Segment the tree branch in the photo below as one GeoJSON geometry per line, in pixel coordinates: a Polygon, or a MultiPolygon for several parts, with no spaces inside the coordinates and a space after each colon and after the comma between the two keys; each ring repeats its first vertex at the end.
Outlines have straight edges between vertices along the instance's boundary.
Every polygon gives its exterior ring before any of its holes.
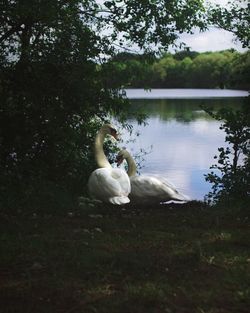
{"type": "Polygon", "coordinates": [[[21,28],[22,23],[19,24],[14,27],[13,27],[9,30],[3,35],[2,36],[1,38],[0,36],[0,42],[4,41],[5,40],[12,35],[18,31],[22,29],[21,28]]]}

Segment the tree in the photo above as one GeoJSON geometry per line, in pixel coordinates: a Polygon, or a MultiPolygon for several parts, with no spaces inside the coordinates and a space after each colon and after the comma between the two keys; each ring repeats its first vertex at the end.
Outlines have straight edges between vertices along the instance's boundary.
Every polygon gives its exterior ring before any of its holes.
{"type": "MultiPolygon", "coordinates": [[[[206,197],[208,201],[217,204],[225,204],[229,206],[234,205],[243,207],[249,205],[250,165],[250,114],[249,103],[250,97],[248,97],[245,105],[242,109],[234,111],[231,109],[222,109],[215,114],[210,110],[206,110],[210,115],[219,120],[223,121],[221,127],[226,133],[226,141],[230,145],[226,148],[221,147],[217,150],[220,152],[218,159],[218,163],[210,168],[221,171],[220,176],[213,171],[206,176],[206,180],[213,184],[212,191],[206,197]]],[[[242,42],[243,47],[248,47],[250,42],[249,21],[249,11],[250,5],[244,1],[237,0],[229,3],[229,8],[222,8],[218,6],[210,10],[210,18],[213,23],[217,24],[220,28],[233,32],[237,38],[242,42]]],[[[248,58],[246,54],[243,58],[248,58]]]]}
{"type": "Polygon", "coordinates": [[[245,90],[250,90],[250,83],[249,79],[250,67],[250,51],[248,51],[242,54],[235,54],[234,59],[233,57],[231,66],[232,70],[230,80],[230,85],[237,88],[245,90]]]}
{"type": "Polygon", "coordinates": [[[186,58],[188,58],[192,60],[193,59],[199,55],[199,53],[195,51],[185,50],[181,50],[183,51],[176,52],[174,56],[175,59],[177,60],[181,60],[181,61],[185,59],[186,58]]]}
{"type": "Polygon", "coordinates": [[[123,52],[124,53],[118,53],[107,62],[102,65],[102,69],[105,69],[107,76],[107,83],[109,87],[114,88],[123,86],[124,88],[135,87],[133,88],[142,87],[146,88],[148,85],[151,72],[151,65],[155,57],[151,54],[139,54],[123,52]]]}
{"type": "Polygon", "coordinates": [[[250,111],[249,107],[250,99],[248,96],[248,103],[240,110],[226,109],[224,108],[215,113],[206,108],[206,112],[216,119],[222,121],[221,129],[223,129],[226,133],[225,141],[229,144],[226,148],[218,148],[219,156],[215,156],[215,159],[218,159],[218,164],[213,165],[210,169],[216,169],[205,176],[207,181],[213,184],[211,192],[206,196],[207,202],[215,204],[223,204],[229,206],[235,205],[240,206],[248,205],[250,196],[249,192],[250,178],[250,111]]]}
{"type": "Polygon", "coordinates": [[[223,52],[203,53],[199,55],[194,59],[192,69],[193,78],[195,81],[195,85],[202,88],[224,88],[229,80],[231,73],[231,63],[234,54],[227,51],[223,52]]]}
{"type": "Polygon", "coordinates": [[[124,109],[125,100],[117,85],[110,89],[107,83],[107,68],[99,65],[113,55],[117,46],[121,47],[125,41],[136,44],[145,51],[157,46],[167,47],[174,43],[179,33],[184,31],[191,32],[193,25],[204,29],[204,13],[202,2],[198,0],[186,1],[106,1],[101,4],[92,0],[2,0],[0,4],[0,110],[1,114],[0,129],[0,196],[4,207],[19,205],[22,198],[25,204],[42,206],[45,199],[52,202],[57,197],[61,205],[64,196],[74,197],[82,193],[89,173],[94,167],[91,145],[97,128],[113,114],[119,115],[124,109]]]}
{"type": "Polygon", "coordinates": [[[234,1],[230,1],[226,7],[221,7],[220,5],[212,6],[208,11],[208,16],[210,21],[212,25],[215,25],[222,29],[226,30],[233,33],[238,40],[242,43],[243,47],[248,47],[249,49],[250,41],[250,3],[246,0],[238,0],[234,1]]]}

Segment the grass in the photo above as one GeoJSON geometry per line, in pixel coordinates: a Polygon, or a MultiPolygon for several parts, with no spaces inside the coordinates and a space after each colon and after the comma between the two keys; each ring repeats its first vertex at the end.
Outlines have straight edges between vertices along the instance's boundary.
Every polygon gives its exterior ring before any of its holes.
{"type": "Polygon", "coordinates": [[[22,214],[14,216],[1,215],[0,304],[0,312],[37,313],[81,313],[158,313],[162,312],[173,313],[249,313],[250,303],[250,226],[247,214],[232,214],[225,210],[217,210],[205,207],[202,203],[192,202],[187,204],[150,207],[136,207],[132,206],[118,207],[99,205],[90,209],[79,208],[67,214],[56,215],[22,214]]]}

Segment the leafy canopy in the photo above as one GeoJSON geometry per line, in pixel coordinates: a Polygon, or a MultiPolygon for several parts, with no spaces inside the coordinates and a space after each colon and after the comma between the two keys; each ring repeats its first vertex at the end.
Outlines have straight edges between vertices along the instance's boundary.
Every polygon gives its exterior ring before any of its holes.
{"type": "Polygon", "coordinates": [[[237,39],[241,42],[244,48],[250,48],[250,6],[249,1],[245,0],[236,0],[234,1],[229,1],[227,6],[223,7],[219,5],[211,6],[208,11],[208,19],[210,22],[210,24],[226,30],[233,33],[237,39]]]}

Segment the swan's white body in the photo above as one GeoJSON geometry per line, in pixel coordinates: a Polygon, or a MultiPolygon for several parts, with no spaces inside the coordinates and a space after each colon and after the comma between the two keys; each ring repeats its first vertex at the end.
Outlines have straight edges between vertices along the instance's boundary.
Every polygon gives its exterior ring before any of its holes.
{"type": "Polygon", "coordinates": [[[91,173],[89,180],[89,191],[92,197],[99,200],[106,202],[110,202],[110,203],[119,205],[124,204],[130,202],[128,195],[131,191],[129,178],[125,171],[117,168],[100,168],[91,173]]]}
{"type": "Polygon", "coordinates": [[[135,202],[146,203],[157,203],[166,202],[171,200],[180,201],[186,201],[189,199],[177,191],[173,185],[168,182],[165,178],[161,177],[157,177],[145,175],[140,176],[136,175],[136,165],[132,157],[126,149],[119,151],[118,158],[118,163],[125,159],[128,164],[128,174],[130,178],[131,186],[131,190],[130,197],[131,201],[135,202]]]}
{"type": "Polygon", "coordinates": [[[97,164],[99,168],[92,172],[89,179],[88,184],[89,193],[92,198],[100,200],[106,202],[114,204],[119,205],[125,204],[130,202],[128,195],[131,191],[131,187],[130,180],[127,174],[124,170],[116,168],[112,168],[105,155],[103,149],[103,144],[105,136],[108,134],[112,135],[115,139],[116,132],[114,128],[109,124],[105,124],[100,130],[96,136],[95,145],[95,156],[97,164]]]}

